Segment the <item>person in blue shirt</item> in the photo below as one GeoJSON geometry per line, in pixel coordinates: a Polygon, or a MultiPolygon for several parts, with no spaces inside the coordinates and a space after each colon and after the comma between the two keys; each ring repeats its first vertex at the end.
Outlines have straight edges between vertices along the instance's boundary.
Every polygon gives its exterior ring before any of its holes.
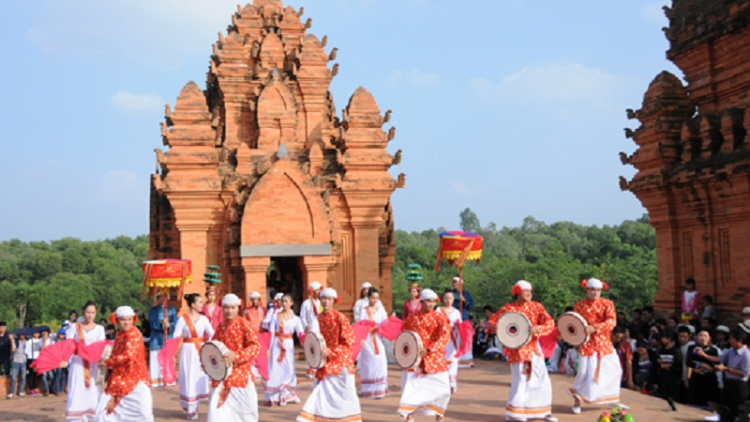
{"type": "Polygon", "coordinates": [[[474,307],[474,301],[472,295],[467,290],[463,289],[462,294],[459,294],[459,288],[463,281],[458,277],[453,277],[452,282],[452,289],[455,298],[453,303],[453,307],[457,309],[462,309],[462,321],[469,321],[469,313],[474,307]],[[463,303],[461,306],[461,301],[463,303]]]}
{"type": "Polygon", "coordinates": [[[176,309],[172,306],[168,306],[166,317],[164,314],[164,307],[162,303],[162,293],[156,295],[156,305],[150,309],[148,318],[150,322],[151,333],[150,340],[149,370],[152,387],[160,387],[164,386],[162,374],[162,369],[158,361],[158,353],[164,347],[165,339],[165,329],[168,330],[168,336],[171,337],[174,331],[174,327],[177,321],[177,314],[176,309]]]}

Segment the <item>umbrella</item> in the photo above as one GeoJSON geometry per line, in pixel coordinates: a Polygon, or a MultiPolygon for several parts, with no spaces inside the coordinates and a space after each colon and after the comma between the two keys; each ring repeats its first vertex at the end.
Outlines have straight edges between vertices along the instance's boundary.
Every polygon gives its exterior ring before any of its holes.
{"type": "MultiPolygon", "coordinates": [[[[271,332],[266,332],[258,334],[258,338],[260,343],[260,352],[254,361],[255,365],[263,379],[267,381],[269,379],[268,358],[268,352],[270,345],[272,334],[271,332]]],[[[300,342],[304,345],[304,334],[300,335],[300,342]]]]}
{"type": "Polygon", "coordinates": [[[398,336],[402,330],[403,321],[396,316],[393,315],[384,321],[383,321],[377,330],[377,334],[386,339],[390,341],[395,341],[398,336]]]}
{"type": "MultiPolygon", "coordinates": [[[[463,296],[463,266],[466,260],[472,260],[477,262],[481,262],[483,243],[483,237],[475,233],[459,231],[446,231],[439,234],[439,244],[435,266],[434,268],[436,272],[440,270],[442,259],[448,260],[449,265],[454,266],[459,270],[459,297],[463,296]]],[[[463,315],[463,302],[459,303],[459,310],[463,315]]]]}
{"type": "Polygon", "coordinates": [[[540,336],[539,340],[542,350],[543,356],[546,358],[550,358],[553,354],[558,341],[558,330],[554,330],[549,334],[544,336],[540,336]]]}
{"type": "Polygon", "coordinates": [[[30,338],[33,332],[33,328],[25,327],[27,328],[21,328],[17,330],[12,334],[16,337],[17,337],[21,335],[25,335],[28,338],[30,338]]]}
{"type": "Polygon", "coordinates": [[[31,330],[32,333],[41,333],[47,331],[45,332],[51,333],[51,331],[50,327],[45,325],[46,326],[41,326],[33,327],[31,330]]]}
{"type": "Polygon", "coordinates": [[[42,349],[38,357],[29,367],[35,368],[38,374],[42,374],[51,370],[58,369],[61,362],[67,362],[75,351],[76,345],[74,340],[65,340],[48,346],[42,349]]]}
{"type": "Polygon", "coordinates": [[[355,338],[355,342],[351,348],[352,352],[353,359],[356,360],[365,341],[367,341],[370,331],[376,324],[368,320],[364,320],[356,323],[352,324],[352,328],[354,332],[355,338]]]}
{"type": "Polygon", "coordinates": [[[456,326],[457,326],[461,340],[460,346],[455,355],[457,357],[463,356],[467,353],[472,350],[472,343],[474,335],[474,329],[470,321],[466,321],[458,322],[456,326]]]}
{"type": "Polygon", "coordinates": [[[157,359],[162,371],[162,378],[165,384],[169,385],[175,383],[177,377],[175,371],[174,359],[178,348],[180,344],[181,338],[177,337],[178,338],[173,338],[166,341],[162,349],[158,352],[157,359]]]}
{"type": "Polygon", "coordinates": [[[101,340],[87,345],[79,344],[78,347],[78,354],[81,359],[90,362],[96,362],[100,361],[105,347],[107,345],[113,345],[114,342],[107,340],[101,340]]]}

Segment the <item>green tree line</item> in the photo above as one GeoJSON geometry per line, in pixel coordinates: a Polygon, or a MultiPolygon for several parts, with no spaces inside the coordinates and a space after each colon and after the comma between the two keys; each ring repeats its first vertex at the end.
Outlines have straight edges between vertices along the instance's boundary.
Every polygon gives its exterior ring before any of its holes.
{"type": "MultiPolygon", "coordinates": [[[[498,228],[493,222],[482,228],[477,215],[467,208],[460,214],[462,230],[478,232],[485,239],[482,262],[467,262],[464,268],[465,287],[474,295],[478,313],[484,305],[498,306],[510,300],[510,289],[517,280],[524,279],[533,283],[537,300],[557,314],[584,296],[579,284],[582,278],[597,277],[609,282],[611,290],[603,295],[613,300],[618,308],[626,310],[651,304],[658,285],[655,249],[655,234],[646,216],[636,220],[628,220],[617,226],[585,226],[567,222],[547,224],[528,216],[520,227],[498,228]]],[[[70,310],[79,310],[87,300],[93,300],[99,305],[101,318],[119,306],[128,304],[138,310],[147,311],[148,303],[141,302],[142,270],[141,264],[148,252],[148,237],[144,235],[133,238],[124,236],[101,241],[82,241],[71,237],[49,242],[23,242],[16,239],[0,243],[0,319],[8,322],[10,328],[45,324],[57,328],[70,310]]],[[[438,273],[433,272],[441,228],[417,232],[396,231],[396,262],[392,271],[394,308],[399,311],[408,296],[406,274],[408,264],[421,264],[425,280],[421,284],[441,292],[450,285],[450,279],[459,272],[444,262],[438,273]]]]}
{"type": "MultiPolygon", "coordinates": [[[[658,286],[655,239],[655,233],[646,215],[637,220],[628,220],[616,226],[587,226],[566,222],[546,224],[531,217],[526,218],[520,228],[498,228],[493,222],[482,228],[477,215],[467,208],[460,215],[462,230],[476,232],[484,237],[483,256],[481,262],[467,262],[464,266],[465,287],[474,296],[477,315],[484,305],[491,305],[495,309],[511,300],[510,291],[515,282],[522,279],[530,281],[534,287],[534,299],[544,304],[547,309],[556,313],[562,312],[585,295],[579,285],[583,278],[596,277],[606,281],[611,289],[602,295],[614,301],[618,309],[629,310],[651,304],[658,286]]],[[[435,274],[434,269],[440,234],[444,228],[419,232],[396,231],[396,262],[392,272],[394,309],[399,310],[408,296],[407,265],[414,263],[422,265],[424,280],[420,285],[432,288],[439,293],[450,287],[450,280],[459,272],[444,261],[440,271],[435,274]]]]}

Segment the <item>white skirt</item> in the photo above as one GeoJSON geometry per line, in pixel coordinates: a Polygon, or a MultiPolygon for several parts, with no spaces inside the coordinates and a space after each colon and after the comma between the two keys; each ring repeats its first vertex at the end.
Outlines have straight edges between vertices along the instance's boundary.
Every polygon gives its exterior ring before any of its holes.
{"type": "Polygon", "coordinates": [[[150,388],[142,382],[139,382],[133,391],[121,399],[111,414],[107,414],[107,408],[112,397],[105,393],[101,395],[97,408],[95,422],[154,422],[153,409],[153,401],[150,388]]]}
{"type": "Polygon", "coordinates": [[[160,387],[164,385],[162,376],[161,365],[159,364],[158,357],[160,350],[150,350],[149,355],[149,371],[151,382],[151,387],[160,387]]]}
{"type": "Polygon", "coordinates": [[[297,422],[313,422],[334,421],[344,419],[348,422],[361,422],[361,410],[359,400],[357,396],[354,375],[349,375],[346,370],[342,370],[341,374],[337,376],[330,375],[323,378],[314,388],[297,418],[297,422]]]}
{"type": "Polygon", "coordinates": [[[576,396],[584,403],[607,405],[619,404],[620,388],[620,384],[622,377],[622,370],[618,356],[613,352],[603,357],[601,363],[598,382],[594,380],[598,361],[598,356],[579,356],[578,372],[575,379],[574,387],[568,390],[569,394],[576,396]]]}
{"type": "Polygon", "coordinates": [[[375,335],[375,339],[379,354],[375,354],[372,337],[368,336],[365,340],[359,356],[359,361],[361,365],[360,374],[361,388],[362,398],[376,399],[385,397],[389,395],[387,379],[387,373],[388,365],[385,347],[379,336],[375,335]]]}
{"type": "Polygon", "coordinates": [[[447,408],[450,398],[450,389],[449,374],[447,371],[438,373],[428,374],[404,371],[402,377],[402,394],[400,403],[397,412],[405,417],[411,414],[421,414],[429,416],[438,416],[443,417],[447,408]]]}
{"type": "Polygon", "coordinates": [[[207,422],[258,422],[258,413],[257,392],[250,376],[248,376],[247,386],[243,388],[232,387],[224,403],[218,407],[220,397],[224,388],[223,383],[213,390],[209,403],[209,408],[207,418],[207,422]]]}
{"type": "Polygon", "coordinates": [[[451,340],[446,348],[446,353],[445,357],[449,362],[449,366],[448,370],[450,382],[451,394],[457,393],[457,374],[459,367],[459,358],[455,356],[457,350],[452,340],[451,340]]]}
{"type": "Polygon", "coordinates": [[[552,413],[552,395],[551,382],[543,358],[533,354],[531,365],[531,377],[523,374],[526,363],[510,363],[511,375],[511,389],[505,411],[506,418],[520,419],[533,418],[543,418],[552,413]]]}
{"type": "Polygon", "coordinates": [[[89,422],[94,420],[100,396],[100,392],[96,384],[96,376],[98,369],[96,362],[89,362],[90,375],[90,387],[86,389],[85,382],[83,360],[79,356],[74,355],[69,366],[68,387],[68,392],[66,410],[66,421],[71,422],[89,422]]]}
{"type": "Polygon", "coordinates": [[[208,377],[205,373],[202,368],[198,351],[194,343],[183,343],[179,359],[179,372],[178,377],[180,396],[180,403],[189,418],[198,413],[198,406],[201,401],[207,401],[209,397],[210,382],[208,377]]]}
{"type": "Polygon", "coordinates": [[[294,343],[292,339],[284,339],[284,345],[286,352],[282,362],[277,362],[281,352],[281,347],[275,339],[271,352],[271,356],[269,360],[269,379],[265,385],[265,404],[268,406],[283,406],[290,402],[299,402],[296,390],[297,379],[295,369],[294,343]]]}
{"type": "Polygon", "coordinates": [[[473,359],[473,355],[472,351],[470,351],[465,354],[459,357],[459,363],[458,367],[461,368],[471,368],[474,366],[473,359]]]}

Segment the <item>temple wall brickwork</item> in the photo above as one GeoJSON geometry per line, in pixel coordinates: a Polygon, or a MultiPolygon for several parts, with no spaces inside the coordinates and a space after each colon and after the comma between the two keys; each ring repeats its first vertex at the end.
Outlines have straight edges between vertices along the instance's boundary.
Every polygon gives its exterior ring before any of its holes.
{"type": "Polygon", "coordinates": [[[750,262],[747,258],[750,243],[750,96],[750,0],[673,0],[672,6],[663,8],[671,24],[663,30],[671,45],[666,56],[683,71],[685,83],[668,72],[661,72],[648,87],[640,110],[628,110],[628,117],[640,121],[640,126],[634,130],[626,129],[626,135],[636,143],[638,149],[630,156],[621,152],[623,164],[633,165],[638,171],[631,181],[620,179],[620,188],[633,192],[648,211],[651,223],[656,229],[659,288],[655,301],[656,308],[670,312],[680,308],[681,294],[686,278],[695,278],[699,293],[713,295],[719,307],[728,315],[738,315],[742,307],[750,304],[750,262]]]}

